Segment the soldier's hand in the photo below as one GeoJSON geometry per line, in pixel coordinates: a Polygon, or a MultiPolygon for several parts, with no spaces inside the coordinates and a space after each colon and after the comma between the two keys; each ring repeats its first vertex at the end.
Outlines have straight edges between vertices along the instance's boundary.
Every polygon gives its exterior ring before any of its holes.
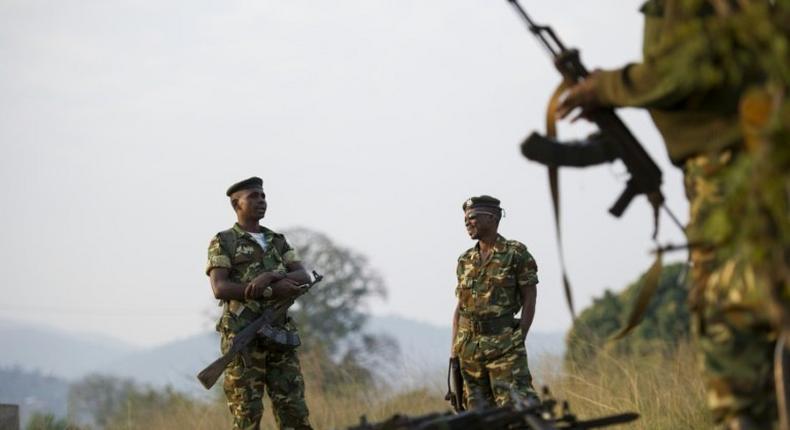
{"type": "Polygon", "coordinates": [[[557,109],[556,113],[559,118],[565,118],[573,111],[578,108],[582,111],[575,117],[571,121],[575,121],[580,118],[586,118],[588,113],[602,106],[597,94],[597,88],[599,84],[599,78],[600,70],[594,70],[590,75],[567,90],[557,109]]]}
{"type": "Polygon", "coordinates": [[[279,280],[272,284],[273,292],[273,296],[279,298],[289,298],[297,296],[303,291],[299,286],[302,284],[294,280],[288,278],[284,278],[279,280]]]}
{"type": "Polygon", "coordinates": [[[284,274],[277,272],[264,272],[253,279],[250,283],[256,288],[262,289],[278,281],[282,280],[285,276],[284,274]]]}
{"type": "Polygon", "coordinates": [[[285,275],[277,272],[264,272],[256,277],[249,283],[247,285],[244,292],[245,299],[256,299],[264,297],[264,290],[273,283],[283,279],[285,275]]]}

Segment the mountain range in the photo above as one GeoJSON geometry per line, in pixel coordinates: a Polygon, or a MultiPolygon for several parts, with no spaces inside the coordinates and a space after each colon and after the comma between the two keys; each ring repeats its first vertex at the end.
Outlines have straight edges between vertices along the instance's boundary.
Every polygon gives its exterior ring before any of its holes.
{"type": "MultiPolygon", "coordinates": [[[[206,332],[150,348],[138,348],[106,336],[84,333],[71,333],[55,328],[4,320],[0,320],[0,344],[4,345],[0,360],[1,381],[0,403],[21,404],[24,416],[37,409],[62,415],[65,410],[67,388],[69,383],[93,373],[131,379],[140,384],[160,388],[168,385],[177,390],[196,396],[203,396],[207,393],[195,378],[196,373],[218,356],[219,340],[216,332],[206,332]]],[[[374,373],[387,384],[401,389],[422,385],[429,381],[441,381],[445,374],[450,341],[450,326],[439,326],[391,315],[370,317],[366,326],[366,333],[387,335],[398,343],[400,354],[388,361],[389,365],[375,369],[374,373]]],[[[545,356],[560,357],[564,349],[563,334],[558,332],[531,332],[527,340],[531,360],[545,356]]]]}

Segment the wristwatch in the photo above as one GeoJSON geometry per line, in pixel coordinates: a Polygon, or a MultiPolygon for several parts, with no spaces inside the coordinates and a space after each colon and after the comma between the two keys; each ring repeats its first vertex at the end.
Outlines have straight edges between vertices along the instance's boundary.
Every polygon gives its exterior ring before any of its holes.
{"type": "Polygon", "coordinates": [[[266,286],[268,287],[265,287],[262,293],[262,297],[265,298],[270,298],[273,294],[273,290],[271,286],[266,286]]]}

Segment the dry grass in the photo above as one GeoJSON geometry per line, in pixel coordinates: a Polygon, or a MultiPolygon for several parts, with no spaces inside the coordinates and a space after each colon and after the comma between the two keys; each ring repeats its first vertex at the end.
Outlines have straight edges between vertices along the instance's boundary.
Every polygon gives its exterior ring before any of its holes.
{"type": "MultiPolygon", "coordinates": [[[[594,361],[564,369],[558,357],[534,357],[533,362],[543,363],[532,369],[537,385],[549,385],[556,399],[570,400],[572,411],[581,419],[627,411],[638,412],[642,417],[633,424],[617,427],[633,429],[704,429],[712,427],[704,406],[704,392],[701,380],[697,372],[691,346],[682,346],[676,353],[669,355],[658,354],[646,357],[616,357],[601,351],[594,361]]],[[[349,379],[340,387],[333,387],[332,396],[324,395],[320,388],[311,384],[319,367],[309,356],[302,359],[307,386],[306,396],[311,415],[311,421],[316,429],[340,429],[359,423],[359,417],[364,414],[371,421],[381,420],[397,413],[415,415],[448,410],[443,398],[444,390],[439,376],[424,388],[399,394],[390,389],[374,389],[360,385],[349,379]]],[[[168,409],[139,413],[130,410],[126,418],[117,422],[112,429],[228,429],[231,421],[222,397],[218,392],[217,400],[210,403],[183,402],[168,409]]],[[[268,400],[262,428],[275,428],[268,400]]]]}
{"type": "Polygon", "coordinates": [[[545,365],[532,371],[537,375],[537,383],[550,386],[555,397],[559,399],[566,399],[571,403],[572,411],[580,418],[591,417],[627,411],[637,412],[642,417],[634,423],[620,428],[639,429],[705,429],[713,427],[706,409],[704,386],[696,364],[693,347],[682,344],[674,353],[645,356],[619,357],[600,350],[595,359],[587,363],[577,363],[564,369],[553,360],[538,360],[545,365]]]}

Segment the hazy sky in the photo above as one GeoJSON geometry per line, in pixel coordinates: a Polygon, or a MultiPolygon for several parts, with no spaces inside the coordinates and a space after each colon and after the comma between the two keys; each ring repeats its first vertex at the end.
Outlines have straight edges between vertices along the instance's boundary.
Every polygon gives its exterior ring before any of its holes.
{"type": "MultiPolygon", "coordinates": [[[[254,175],[263,177],[270,207],[264,224],[276,230],[302,226],[324,232],[338,243],[367,255],[388,283],[388,301],[374,303],[372,311],[447,325],[454,305],[456,256],[473,244],[464,231],[461,204],[467,197],[484,193],[500,197],[507,213],[499,229],[504,236],[525,242],[538,262],[540,280],[535,330],[561,330],[571,323],[562,292],[545,168],[522,158],[518,145],[531,130],[543,128],[544,106],[559,78],[550,61],[505,0],[185,1],[88,0],[76,1],[1,0],[0,5],[0,223],[5,231],[0,246],[0,318],[35,322],[72,330],[102,332],[139,345],[153,345],[206,330],[216,309],[204,271],[208,240],[235,220],[223,191],[233,182],[254,175]]],[[[561,173],[565,253],[579,309],[608,288],[621,288],[650,265],[651,212],[644,198],[637,199],[620,221],[605,212],[623,188],[624,167],[613,165],[561,173]]],[[[591,67],[612,67],[640,58],[641,32],[640,1],[522,1],[536,21],[551,23],[568,45],[582,47],[583,60],[591,67]]],[[[629,110],[621,112],[663,170],[668,203],[685,221],[687,208],[678,171],[670,166],[659,136],[644,112],[629,110]]],[[[664,218],[661,240],[681,242],[681,233],[664,218]]],[[[561,136],[580,136],[591,129],[587,126],[562,124],[561,136]]]]}

